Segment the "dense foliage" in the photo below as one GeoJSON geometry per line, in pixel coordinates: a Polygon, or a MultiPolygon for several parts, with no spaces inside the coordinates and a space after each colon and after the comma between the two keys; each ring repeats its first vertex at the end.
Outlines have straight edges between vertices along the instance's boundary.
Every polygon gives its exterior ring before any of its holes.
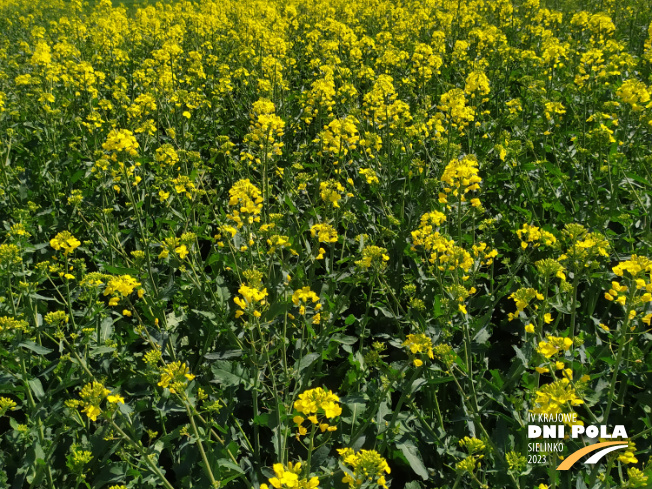
{"type": "Polygon", "coordinates": [[[118,7],[105,0],[89,5],[77,0],[2,0],[0,8],[0,488],[345,488],[604,488],[650,485],[652,262],[650,223],[652,119],[652,7],[644,0],[539,3],[535,0],[224,0],[118,7]],[[594,439],[566,439],[561,453],[532,453],[526,431],[531,415],[576,415],[584,425],[624,425],[629,446],[592,465],[579,464],[567,473],[555,470],[561,459],[594,439]]]}

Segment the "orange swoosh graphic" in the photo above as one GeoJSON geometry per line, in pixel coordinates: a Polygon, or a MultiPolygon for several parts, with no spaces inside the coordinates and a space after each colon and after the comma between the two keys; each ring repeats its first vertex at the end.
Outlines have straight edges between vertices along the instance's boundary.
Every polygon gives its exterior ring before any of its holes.
{"type": "Polygon", "coordinates": [[[624,443],[621,441],[616,441],[614,442],[604,442],[593,444],[576,451],[568,457],[558,466],[556,470],[567,470],[571,468],[573,464],[585,455],[601,448],[624,443]]]}

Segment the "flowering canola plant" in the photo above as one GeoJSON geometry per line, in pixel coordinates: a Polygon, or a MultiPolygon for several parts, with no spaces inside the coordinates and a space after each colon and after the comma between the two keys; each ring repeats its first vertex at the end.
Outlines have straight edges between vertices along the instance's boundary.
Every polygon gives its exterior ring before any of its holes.
{"type": "Polygon", "coordinates": [[[652,258],[650,206],[652,115],[652,8],[647,0],[584,2],[577,0],[370,0],[217,0],[119,4],[108,0],[5,0],[0,3],[0,427],[0,488],[252,487],[279,488],[356,487],[645,487],[651,480],[648,386],[652,384],[652,258]],[[583,447],[581,439],[559,439],[563,452],[532,453],[526,422],[543,415],[577,415],[577,424],[623,425],[634,440],[587,471],[555,472],[562,456],[583,447]]]}

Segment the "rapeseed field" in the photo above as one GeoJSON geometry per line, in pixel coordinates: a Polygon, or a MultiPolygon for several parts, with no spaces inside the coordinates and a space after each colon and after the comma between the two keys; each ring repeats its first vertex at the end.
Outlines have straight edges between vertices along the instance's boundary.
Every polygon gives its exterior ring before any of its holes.
{"type": "Polygon", "coordinates": [[[652,7],[646,0],[314,0],[227,0],[118,4],[105,0],[0,0],[0,489],[379,488],[390,489],[599,489],[652,487],[652,232],[652,7]]]}

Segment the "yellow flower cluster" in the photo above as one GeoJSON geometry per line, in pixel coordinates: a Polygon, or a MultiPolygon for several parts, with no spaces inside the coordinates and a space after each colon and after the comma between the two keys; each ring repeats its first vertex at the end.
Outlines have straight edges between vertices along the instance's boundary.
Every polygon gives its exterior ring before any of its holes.
{"type": "Polygon", "coordinates": [[[535,407],[530,411],[535,414],[543,414],[552,415],[564,412],[572,412],[572,407],[584,404],[583,400],[577,396],[575,388],[568,378],[563,378],[552,383],[545,385],[536,391],[535,407]]]}
{"type": "MultiPolygon", "coordinates": [[[[273,465],[274,477],[269,478],[269,484],[275,489],[318,489],[319,484],[319,480],[316,476],[309,479],[305,478],[300,478],[302,467],[301,461],[294,464],[292,462],[288,462],[287,468],[278,463],[273,465]]],[[[264,483],[260,485],[260,489],[269,489],[268,485],[264,483]]]]}
{"type": "Polygon", "coordinates": [[[332,116],[336,93],[332,66],[322,66],[321,70],[324,75],[313,82],[304,102],[304,113],[307,114],[304,118],[305,124],[310,124],[315,117],[319,114],[328,117],[332,116]]]}
{"type": "Polygon", "coordinates": [[[374,483],[381,487],[387,489],[387,484],[385,474],[390,474],[391,470],[387,462],[379,453],[374,450],[361,450],[357,452],[350,448],[337,449],[343,464],[351,470],[352,474],[346,473],[341,482],[348,483],[350,488],[357,488],[368,482],[374,483]]]}
{"type": "Polygon", "coordinates": [[[311,226],[310,232],[312,237],[317,237],[319,242],[326,243],[333,243],[337,242],[338,238],[337,232],[333,226],[329,224],[325,223],[319,223],[311,226]]]}
{"type": "MultiPolygon", "coordinates": [[[[626,309],[630,320],[634,319],[637,315],[639,309],[646,310],[649,303],[652,302],[652,261],[646,257],[633,254],[629,260],[625,260],[613,267],[613,271],[616,276],[624,278],[630,282],[630,286],[624,285],[617,281],[612,281],[610,290],[603,296],[608,300],[617,302],[626,309]],[[630,292],[630,297],[625,293],[630,292]]],[[[648,313],[641,320],[649,326],[652,321],[652,313],[648,313]]]]}
{"type": "Polygon", "coordinates": [[[407,121],[411,119],[409,105],[401,100],[397,99],[397,94],[395,90],[392,77],[385,74],[379,74],[371,90],[364,95],[363,106],[364,113],[367,117],[370,124],[376,127],[381,128],[388,124],[390,127],[394,128],[403,121],[407,121]]]}
{"type": "MultiPolygon", "coordinates": [[[[439,203],[448,203],[448,195],[452,193],[453,197],[458,197],[462,202],[466,202],[466,194],[471,191],[476,191],[480,189],[479,183],[483,180],[478,175],[478,164],[477,159],[473,156],[469,155],[459,159],[455,159],[450,161],[444,170],[441,180],[444,184],[444,192],[439,194],[439,203]]],[[[480,201],[474,198],[471,202],[474,207],[480,206],[480,201]]]]}
{"type": "Polygon", "coordinates": [[[321,143],[323,150],[337,157],[346,156],[351,151],[356,149],[360,138],[358,127],[359,121],[354,117],[349,115],[341,119],[336,119],[330,122],[319,135],[315,142],[321,143]]]}
{"type": "Polygon", "coordinates": [[[453,127],[459,128],[462,133],[464,129],[471,122],[475,120],[475,110],[471,107],[467,106],[464,91],[459,88],[455,88],[443,94],[440,98],[440,104],[438,108],[443,114],[446,121],[453,127]]]}
{"type": "Polygon", "coordinates": [[[309,286],[307,286],[293,292],[292,298],[292,302],[297,306],[301,304],[306,304],[310,302],[314,303],[319,301],[319,297],[316,293],[311,290],[309,286]]]}
{"type": "MultiPolygon", "coordinates": [[[[126,298],[133,292],[135,288],[140,287],[141,283],[129,275],[121,275],[123,276],[111,277],[109,280],[105,288],[103,296],[113,295],[109,301],[109,306],[116,306],[119,302],[121,298],[126,298]]],[[[140,288],[137,291],[138,298],[142,298],[144,294],[144,289],[140,288]]]]}
{"type": "Polygon", "coordinates": [[[376,173],[373,169],[369,168],[363,168],[359,170],[359,174],[363,175],[365,177],[367,184],[371,185],[379,183],[379,181],[378,177],[376,173]]]}
{"type": "MultiPolygon", "coordinates": [[[[433,347],[432,340],[421,332],[420,334],[408,334],[406,341],[403,342],[402,346],[409,348],[412,354],[426,354],[430,359],[434,359],[433,347]]],[[[414,357],[413,362],[414,366],[419,367],[423,365],[423,361],[414,357]]]]}
{"type": "Polygon", "coordinates": [[[538,346],[537,351],[548,359],[560,353],[563,353],[569,350],[573,345],[573,339],[566,337],[556,337],[547,335],[545,340],[541,341],[538,346]]]}
{"type": "Polygon", "coordinates": [[[170,364],[164,365],[160,370],[160,380],[157,385],[164,388],[168,388],[171,393],[183,392],[187,386],[188,382],[193,380],[195,376],[189,372],[188,366],[184,363],[182,364],[179,360],[170,364]]]}
{"type": "Polygon", "coordinates": [[[424,233],[430,234],[432,231],[432,227],[437,227],[441,225],[446,219],[446,215],[441,212],[437,211],[434,211],[423,214],[420,219],[420,230],[424,233]]]}
{"type": "Polygon", "coordinates": [[[13,225],[12,225],[9,232],[7,234],[8,236],[17,237],[31,237],[31,235],[27,230],[24,224],[22,223],[17,223],[13,225]]]}
{"type": "Polygon", "coordinates": [[[564,261],[568,267],[576,270],[589,267],[599,266],[598,257],[608,257],[611,246],[603,234],[595,232],[588,232],[582,225],[574,223],[569,223],[565,227],[562,233],[564,237],[569,243],[566,252],[559,257],[559,262],[564,261]]]}
{"type": "Polygon", "coordinates": [[[45,315],[44,320],[46,324],[60,328],[61,327],[69,322],[69,316],[65,312],[61,311],[53,311],[45,315]]]}
{"type": "Polygon", "coordinates": [[[616,92],[616,95],[624,102],[630,105],[633,111],[637,112],[642,111],[645,107],[641,104],[647,104],[650,100],[650,93],[647,87],[642,81],[635,79],[629,79],[624,82],[616,92]]]}
{"type": "Polygon", "coordinates": [[[266,288],[260,289],[242,284],[238,291],[242,297],[235,297],[234,301],[241,309],[237,310],[235,314],[236,318],[240,317],[247,312],[254,315],[257,318],[261,316],[261,312],[257,308],[258,303],[263,307],[266,303],[266,298],[268,295],[266,288]]]}
{"type": "MultiPolygon", "coordinates": [[[[188,176],[184,175],[180,175],[175,178],[170,180],[170,184],[174,187],[175,192],[178,194],[184,194],[188,199],[192,200],[193,194],[197,192],[197,189],[195,184],[188,176]]],[[[169,196],[169,192],[159,192],[159,196],[161,201],[165,201],[169,196]]]]}
{"type": "Polygon", "coordinates": [[[472,253],[475,259],[480,260],[481,264],[487,266],[492,264],[494,259],[498,255],[498,251],[489,247],[486,242],[479,242],[472,246],[472,253]]]}
{"type": "Polygon", "coordinates": [[[70,400],[65,404],[69,407],[82,407],[81,412],[86,414],[91,421],[96,421],[102,411],[101,406],[102,401],[106,400],[111,405],[124,404],[124,398],[118,394],[114,394],[101,383],[96,381],[87,384],[81,389],[80,394],[81,400],[70,400]]]}
{"type": "Polygon", "coordinates": [[[17,245],[11,244],[2,244],[0,247],[0,266],[7,267],[20,263],[22,260],[20,253],[20,249],[17,245]]]}
{"type": "Polygon", "coordinates": [[[247,179],[242,179],[235,183],[229,191],[229,206],[234,208],[231,214],[227,214],[227,218],[235,222],[238,229],[241,229],[246,221],[249,225],[255,222],[260,222],[259,214],[261,213],[263,205],[263,201],[260,190],[247,179]]]}
{"type": "Polygon", "coordinates": [[[474,264],[474,260],[470,253],[460,246],[457,246],[453,240],[442,240],[438,248],[434,248],[429,261],[441,271],[448,271],[452,272],[458,269],[465,273],[469,271],[474,264]]]}
{"type": "Polygon", "coordinates": [[[291,244],[288,236],[276,235],[272,235],[267,239],[267,243],[269,247],[268,254],[274,254],[278,249],[282,250],[288,248],[293,255],[299,255],[293,248],[289,248],[291,244]]]}
{"type": "Polygon", "coordinates": [[[549,246],[553,246],[557,241],[556,237],[550,232],[543,230],[538,227],[529,225],[530,224],[523,224],[522,228],[516,231],[517,236],[521,241],[521,248],[526,249],[530,243],[536,248],[542,245],[549,246]]]}
{"type": "Polygon", "coordinates": [[[477,438],[473,437],[473,438],[466,436],[458,442],[460,446],[465,448],[469,454],[474,454],[479,453],[484,451],[486,447],[483,441],[477,438]]]}
{"type": "Polygon", "coordinates": [[[303,317],[306,313],[306,306],[314,304],[313,309],[316,312],[312,318],[312,324],[319,324],[321,317],[320,311],[323,305],[319,301],[319,297],[315,292],[311,290],[309,286],[304,287],[294,291],[292,297],[292,301],[295,306],[299,306],[299,314],[303,317]]]}
{"type": "MultiPolygon", "coordinates": [[[[632,441],[628,441],[628,446],[626,450],[619,455],[618,460],[626,464],[638,463],[638,460],[635,455],[636,449],[636,444],[632,441]]],[[[604,441],[601,438],[600,441],[604,441]]]]}
{"type": "Polygon", "coordinates": [[[327,180],[329,181],[320,182],[320,196],[323,201],[331,205],[335,208],[340,208],[339,202],[342,198],[342,196],[345,192],[345,188],[338,182],[334,180],[327,180]]]}
{"type": "Polygon", "coordinates": [[[12,410],[17,406],[16,402],[8,398],[4,397],[0,397],[0,416],[4,416],[7,411],[12,410]]]}
{"type": "Polygon", "coordinates": [[[627,272],[632,278],[636,278],[645,273],[652,274],[652,261],[646,257],[633,254],[629,260],[625,260],[613,267],[614,274],[620,277],[624,277],[624,272],[627,272]]]}
{"type": "MultiPolygon", "coordinates": [[[[544,300],[544,296],[535,289],[531,288],[520,288],[515,292],[510,295],[510,299],[512,299],[515,301],[517,310],[515,313],[508,313],[508,320],[511,321],[519,316],[519,314],[525,310],[525,309],[533,299],[544,300]]],[[[535,310],[536,308],[539,306],[535,306],[535,310]]]]}
{"type": "Polygon", "coordinates": [[[464,459],[456,464],[456,469],[461,472],[465,472],[471,474],[476,469],[480,467],[480,460],[485,456],[481,453],[486,449],[484,442],[476,437],[472,438],[467,436],[459,441],[459,445],[467,450],[468,454],[464,459]]]}
{"type": "Polygon", "coordinates": [[[64,255],[68,255],[81,245],[81,242],[74,237],[71,233],[67,231],[62,232],[57,234],[54,238],[50,240],[50,246],[56,250],[63,250],[64,255]]]}
{"type": "MultiPolygon", "coordinates": [[[[483,97],[490,93],[489,80],[485,73],[478,71],[474,71],[467,76],[465,83],[465,92],[470,95],[472,99],[479,95],[483,97]]],[[[482,102],[486,102],[488,99],[484,98],[482,102]]]]}
{"type": "Polygon", "coordinates": [[[179,161],[179,156],[177,152],[171,144],[165,144],[160,147],[156,149],[154,157],[155,161],[167,166],[172,166],[176,165],[179,161]]]}
{"type": "Polygon", "coordinates": [[[320,432],[335,431],[337,427],[328,423],[342,413],[342,409],[339,404],[339,397],[330,391],[319,387],[305,391],[299,395],[299,399],[294,404],[294,409],[302,415],[293,416],[293,422],[298,426],[297,439],[307,434],[307,428],[302,424],[306,419],[311,422],[313,429],[319,428],[320,432]]]}
{"type": "Polygon", "coordinates": [[[553,121],[556,115],[562,115],[566,113],[564,106],[559,102],[548,102],[545,105],[544,117],[550,122],[553,121]]]}
{"type": "Polygon", "coordinates": [[[105,151],[109,152],[113,152],[112,159],[117,161],[117,153],[123,152],[132,157],[137,155],[138,153],[139,144],[134,136],[132,131],[125,129],[113,129],[107,136],[105,143],[102,146],[105,151]]]}
{"type": "Polygon", "coordinates": [[[547,258],[534,262],[538,272],[546,278],[554,276],[564,281],[566,280],[566,276],[564,273],[565,267],[556,260],[551,258],[547,258]]]}
{"type": "Polygon", "coordinates": [[[413,64],[418,86],[420,87],[424,85],[432,78],[433,74],[439,74],[443,62],[442,57],[435,53],[433,49],[430,45],[422,43],[416,43],[411,60],[413,64]]]}
{"type": "Polygon", "coordinates": [[[251,150],[254,154],[250,152],[243,152],[242,159],[250,164],[260,165],[263,160],[267,161],[276,156],[281,156],[284,143],[280,141],[284,132],[285,123],[279,116],[275,114],[275,108],[274,103],[267,99],[263,98],[254,103],[250,114],[251,120],[250,132],[245,136],[244,141],[251,146],[251,150]]]}
{"type": "Polygon", "coordinates": [[[647,487],[648,483],[649,476],[644,472],[634,467],[632,467],[627,469],[628,482],[626,487],[636,488],[643,487],[647,487]]]}
{"type": "Polygon", "coordinates": [[[355,263],[359,268],[368,270],[368,269],[372,268],[380,270],[386,267],[386,263],[389,259],[386,248],[384,248],[372,245],[367,245],[362,251],[362,259],[355,261],[355,263]]]}

